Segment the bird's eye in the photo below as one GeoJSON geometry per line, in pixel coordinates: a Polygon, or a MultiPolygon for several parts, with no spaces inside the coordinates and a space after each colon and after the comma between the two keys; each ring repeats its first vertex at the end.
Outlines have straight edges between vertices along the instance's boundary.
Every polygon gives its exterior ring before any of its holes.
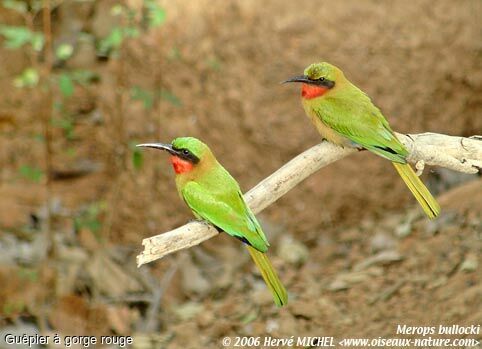
{"type": "Polygon", "coordinates": [[[326,80],[325,79],[324,77],[321,77],[317,80],[322,81],[326,80]]]}
{"type": "Polygon", "coordinates": [[[189,155],[189,150],[185,149],[181,152],[185,155],[189,155]]]}

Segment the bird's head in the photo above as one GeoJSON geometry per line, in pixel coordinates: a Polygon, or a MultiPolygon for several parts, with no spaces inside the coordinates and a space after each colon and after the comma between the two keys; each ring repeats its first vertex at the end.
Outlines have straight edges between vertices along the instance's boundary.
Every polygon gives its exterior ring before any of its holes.
{"type": "Polygon", "coordinates": [[[304,75],[294,77],[283,82],[285,83],[292,82],[298,82],[302,83],[302,97],[306,99],[310,99],[323,96],[324,94],[328,92],[336,86],[337,82],[343,78],[343,74],[341,70],[332,64],[325,62],[313,63],[304,70],[304,75]]]}
{"type": "Polygon", "coordinates": [[[166,151],[171,154],[170,160],[177,175],[189,172],[195,168],[202,160],[207,151],[209,151],[208,146],[199,140],[193,137],[180,137],[173,140],[171,144],[157,143],[149,143],[136,145],[139,147],[147,147],[159,149],[166,151]]]}

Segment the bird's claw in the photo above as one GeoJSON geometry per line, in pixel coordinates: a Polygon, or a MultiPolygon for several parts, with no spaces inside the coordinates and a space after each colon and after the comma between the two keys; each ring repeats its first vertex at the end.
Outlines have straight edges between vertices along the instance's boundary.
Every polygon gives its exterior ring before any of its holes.
{"type": "Polygon", "coordinates": [[[423,160],[419,160],[415,165],[416,171],[417,169],[416,174],[417,176],[421,176],[424,170],[425,166],[425,162],[423,160]]]}
{"type": "Polygon", "coordinates": [[[206,221],[202,219],[198,219],[195,218],[191,219],[187,222],[190,223],[199,223],[208,225],[210,224],[206,221]]]}

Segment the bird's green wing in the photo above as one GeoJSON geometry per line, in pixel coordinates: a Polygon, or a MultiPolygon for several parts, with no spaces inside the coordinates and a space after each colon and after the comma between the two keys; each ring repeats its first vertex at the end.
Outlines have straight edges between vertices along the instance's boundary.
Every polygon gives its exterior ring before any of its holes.
{"type": "Polygon", "coordinates": [[[261,252],[266,252],[269,245],[265,236],[256,219],[244,202],[242,195],[238,190],[234,191],[229,199],[229,203],[216,197],[196,182],[191,181],[186,184],[182,190],[181,193],[185,201],[195,214],[204,219],[231,235],[249,244],[261,252]]]}
{"type": "Polygon", "coordinates": [[[361,104],[351,107],[349,100],[348,103],[331,102],[329,106],[324,106],[320,109],[315,108],[315,112],[322,121],[326,125],[355,143],[383,157],[395,162],[406,163],[407,151],[394,134],[387,121],[378,109],[370,103],[366,105],[361,104]]]}

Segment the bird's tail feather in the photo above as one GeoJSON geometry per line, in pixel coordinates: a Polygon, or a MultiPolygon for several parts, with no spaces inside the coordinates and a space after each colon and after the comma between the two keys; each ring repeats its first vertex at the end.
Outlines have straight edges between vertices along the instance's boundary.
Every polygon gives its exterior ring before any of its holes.
{"type": "Polygon", "coordinates": [[[424,211],[430,219],[432,219],[438,216],[440,212],[440,207],[438,203],[435,199],[431,194],[427,188],[416,174],[409,164],[404,164],[392,162],[394,166],[408,187],[419,203],[422,207],[424,211]]]}
{"type": "Polygon", "coordinates": [[[247,247],[250,254],[255,263],[260,271],[263,278],[268,287],[272,293],[275,304],[279,307],[286,305],[288,301],[288,296],[287,292],[285,288],[282,284],[269,259],[267,255],[248,245],[247,247]]]}

